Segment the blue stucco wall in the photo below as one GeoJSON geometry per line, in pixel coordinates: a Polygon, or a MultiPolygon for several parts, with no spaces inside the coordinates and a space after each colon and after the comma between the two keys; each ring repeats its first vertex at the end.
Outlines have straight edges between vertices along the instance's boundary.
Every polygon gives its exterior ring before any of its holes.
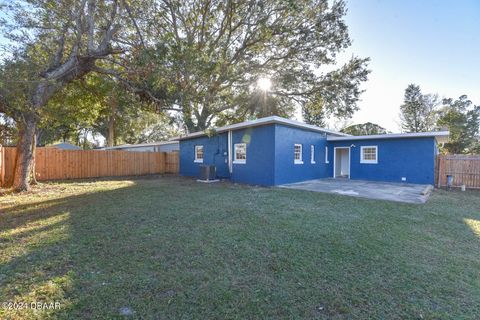
{"type": "Polygon", "coordinates": [[[217,166],[217,178],[229,178],[234,182],[256,185],[269,186],[321,178],[332,177],[334,164],[334,147],[349,147],[353,144],[350,155],[350,179],[396,182],[402,182],[402,177],[406,177],[406,183],[433,184],[435,156],[438,151],[434,137],[342,141],[328,142],[322,133],[276,124],[272,124],[232,131],[232,160],[235,143],[247,143],[247,160],[245,164],[232,164],[232,174],[229,173],[227,160],[228,138],[228,133],[221,133],[210,138],[202,137],[180,141],[180,174],[184,176],[198,177],[200,163],[194,163],[194,151],[195,145],[204,145],[204,164],[212,164],[217,166]],[[378,146],[378,164],[360,164],[360,146],[378,146]],[[297,142],[303,145],[303,164],[294,164],[294,146],[297,142]],[[315,164],[311,164],[310,151],[310,145],[315,145],[315,164]],[[328,146],[329,163],[325,163],[325,146],[328,146]]]}
{"type": "MultiPolygon", "coordinates": [[[[313,179],[327,177],[329,172],[329,165],[325,163],[325,155],[326,137],[321,133],[275,124],[272,124],[232,131],[232,159],[233,161],[234,144],[239,143],[247,143],[247,158],[246,163],[242,164],[233,163],[230,178],[232,182],[266,186],[270,186],[313,179]],[[303,145],[303,164],[294,164],[294,146],[297,142],[303,145]],[[310,146],[315,145],[315,164],[311,164],[310,146]]],[[[226,132],[211,138],[203,137],[180,141],[180,175],[198,177],[200,164],[194,162],[194,151],[195,145],[204,145],[204,164],[216,164],[219,178],[229,178],[227,159],[223,154],[228,148],[228,137],[226,132]]]]}
{"type": "Polygon", "coordinates": [[[325,163],[325,147],[327,143],[325,135],[321,133],[277,124],[275,127],[275,179],[274,184],[277,185],[327,177],[329,171],[329,165],[325,163]],[[294,144],[302,144],[302,154],[303,164],[294,164],[294,144]],[[310,149],[311,145],[315,145],[315,164],[311,164],[311,158],[310,149]]]}
{"type": "Polygon", "coordinates": [[[217,178],[229,178],[228,166],[226,153],[228,149],[227,133],[221,133],[210,138],[205,136],[197,138],[180,141],[180,149],[179,153],[180,159],[180,166],[179,171],[181,176],[198,177],[200,171],[199,167],[203,164],[216,166],[217,174],[217,178]],[[204,145],[204,158],[203,163],[194,163],[195,151],[195,145],[204,145]]]}
{"type": "Polygon", "coordinates": [[[247,149],[247,159],[245,164],[237,164],[233,163],[231,180],[234,182],[266,186],[270,186],[274,184],[274,171],[275,161],[274,157],[275,151],[275,125],[267,125],[232,131],[232,160],[233,158],[233,149],[235,143],[246,143],[247,149]]]}
{"type": "Polygon", "coordinates": [[[382,181],[393,182],[403,182],[401,178],[406,177],[406,183],[429,184],[434,184],[434,170],[435,156],[437,152],[436,141],[432,136],[425,138],[411,138],[389,139],[363,140],[341,141],[328,142],[329,148],[330,167],[328,176],[333,177],[334,147],[348,147],[353,144],[356,146],[350,148],[350,179],[382,181]],[[360,163],[360,154],[361,146],[378,146],[378,164],[364,164],[360,163]]]}
{"type": "Polygon", "coordinates": [[[269,186],[274,184],[274,149],[275,129],[274,125],[261,126],[232,131],[232,161],[235,143],[246,143],[247,147],[247,162],[243,164],[232,163],[232,175],[229,174],[228,165],[228,155],[226,155],[228,148],[228,133],[221,133],[210,138],[206,137],[202,137],[185,140],[180,140],[180,175],[184,176],[199,177],[199,166],[203,164],[216,165],[218,178],[230,178],[233,182],[257,185],[269,186]],[[196,145],[204,145],[204,158],[203,163],[194,163],[194,151],[196,145]]]}

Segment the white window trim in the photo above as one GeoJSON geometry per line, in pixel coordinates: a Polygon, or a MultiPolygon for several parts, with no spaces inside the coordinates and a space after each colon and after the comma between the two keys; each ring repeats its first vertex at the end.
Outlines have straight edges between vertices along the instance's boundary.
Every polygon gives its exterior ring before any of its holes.
{"type": "Polygon", "coordinates": [[[316,146],[312,145],[310,147],[310,154],[311,160],[311,164],[315,164],[316,163],[315,158],[315,147],[316,146]]]}
{"type": "Polygon", "coordinates": [[[325,146],[325,163],[328,164],[329,164],[328,155],[328,146],[325,146]]]}
{"type": "MultiPolygon", "coordinates": [[[[203,145],[195,145],[194,154],[194,163],[203,163],[203,158],[199,159],[198,157],[197,159],[197,148],[202,148],[202,152],[204,150],[203,147],[204,149],[203,145]]],[[[203,152],[202,154],[204,155],[203,152]]]]}
{"type": "Polygon", "coordinates": [[[378,164],[378,146],[361,146],[360,161],[360,163],[365,164],[378,164]],[[371,148],[375,149],[376,160],[365,160],[363,159],[364,153],[364,149],[366,148],[371,148]]]}
{"type": "Polygon", "coordinates": [[[246,164],[246,159],[237,159],[237,155],[236,148],[237,146],[244,145],[245,149],[245,157],[247,157],[247,148],[246,143],[236,143],[238,144],[234,144],[234,158],[233,163],[236,164],[246,164]]]}
{"type": "Polygon", "coordinates": [[[301,164],[305,163],[303,161],[303,148],[302,144],[294,144],[294,164],[301,164]],[[295,147],[296,147],[299,146],[300,148],[300,159],[295,159],[295,147]]]}

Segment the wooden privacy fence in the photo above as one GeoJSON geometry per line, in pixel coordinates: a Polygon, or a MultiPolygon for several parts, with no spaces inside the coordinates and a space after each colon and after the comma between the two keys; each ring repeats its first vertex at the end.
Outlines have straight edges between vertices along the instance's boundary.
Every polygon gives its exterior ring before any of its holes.
{"type": "Polygon", "coordinates": [[[468,188],[473,189],[480,189],[480,155],[438,155],[436,165],[436,185],[438,188],[447,186],[447,175],[452,175],[453,179],[453,185],[458,187],[464,185],[468,188]]]}
{"type": "MultiPolygon", "coordinates": [[[[35,168],[37,180],[56,180],[86,178],[145,175],[150,174],[178,173],[179,169],[179,157],[177,152],[140,152],[109,150],[62,150],[46,147],[48,148],[36,148],[36,166],[35,168]]],[[[2,186],[12,180],[15,161],[16,149],[9,147],[0,147],[0,182],[2,186]]]]}
{"type": "Polygon", "coordinates": [[[5,147],[4,149],[1,145],[0,148],[0,187],[4,185],[5,183],[5,147]]]}

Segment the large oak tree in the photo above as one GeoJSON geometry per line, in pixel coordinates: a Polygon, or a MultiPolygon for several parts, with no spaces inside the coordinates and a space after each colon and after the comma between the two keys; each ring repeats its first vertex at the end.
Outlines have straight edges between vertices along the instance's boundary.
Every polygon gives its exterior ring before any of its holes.
{"type": "Polygon", "coordinates": [[[125,54],[135,38],[127,30],[135,30],[134,13],[128,2],[120,0],[65,0],[53,1],[31,0],[19,1],[9,4],[1,4],[5,16],[0,25],[3,34],[9,41],[8,51],[9,55],[2,63],[0,73],[0,111],[15,120],[18,128],[19,136],[17,143],[17,152],[13,186],[17,190],[26,190],[30,187],[28,177],[30,173],[34,151],[34,137],[43,109],[52,97],[73,81],[82,77],[96,69],[97,61],[106,59],[118,54],[125,54]]]}
{"type": "Polygon", "coordinates": [[[367,78],[368,71],[366,67],[367,59],[353,57],[343,65],[337,65],[337,55],[350,45],[347,27],[343,19],[346,12],[344,1],[312,0],[284,1],[272,0],[255,1],[247,0],[162,0],[157,2],[151,18],[150,40],[153,46],[135,57],[135,68],[144,71],[136,74],[137,87],[149,88],[149,92],[159,99],[162,108],[179,112],[188,131],[204,130],[212,125],[272,114],[291,115],[295,108],[308,106],[307,112],[319,112],[340,117],[347,117],[357,110],[356,103],[361,92],[358,85],[367,78]],[[271,78],[273,88],[268,92],[260,92],[255,84],[259,78],[271,78]]]}
{"type": "Polygon", "coordinates": [[[69,84],[92,72],[108,75],[145,101],[153,102],[158,111],[174,113],[189,131],[203,130],[213,125],[273,114],[290,116],[296,108],[308,106],[304,114],[313,113],[312,122],[325,116],[348,117],[357,109],[356,103],[361,92],[358,85],[367,78],[366,59],[354,57],[342,65],[337,65],[337,55],[351,44],[344,18],[346,11],[344,1],[312,0],[286,1],[265,0],[261,1],[243,0],[60,0],[56,1],[26,0],[2,7],[8,18],[1,22],[2,32],[10,41],[9,56],[1,63],[0,78],[0,112],[15,120],[19,134],[14,184],[16,190],[28,189],[28,178],[32,161],[35,132],[48,102],[69,84]],[[270,92],[260,92],[254,83],[261,77],[271,78],[273,85],[270,92]]]}

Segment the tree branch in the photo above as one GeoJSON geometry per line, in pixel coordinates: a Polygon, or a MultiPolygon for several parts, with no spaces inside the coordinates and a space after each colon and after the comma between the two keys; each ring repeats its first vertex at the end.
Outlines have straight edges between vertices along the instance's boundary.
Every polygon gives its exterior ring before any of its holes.
{"type": "Polygon", "coordinates": [[[142,47],[144,48],[146,47],[145,44],[143,37],[143,36],[133,15],[130,7],[128,3],[124,0],[123,3],[124,6],[130,19],[136,30],[137,36],[139,37],[142,47]]]}
{"type": "Polygon", "coordinates": [[[121,82],[127,89],[133,93],[146,95],[149,99],[149,100],[153,102],[162,110],[179,111],[183,111],[178,108],[168,107],[164,106],[165,104],[165,99],[157,98],[150,90],[136,86],[131,82],[124,78],[120,73],[116,71],[111,69],[107,69],[96,66],[91,70],[93,71],[102,74],[110,76],[121,82]]]}
{"type": "Polygon", "coordinates": [[[88,4],[87,11],[88,9],[87,24],[88,31],[87,36],[88,41],[87,48],[87,52],[90,54],[94,49],[94,31],[95,21],[94,23],[95,15],[95,0],[88,0],[88,4]]]}

